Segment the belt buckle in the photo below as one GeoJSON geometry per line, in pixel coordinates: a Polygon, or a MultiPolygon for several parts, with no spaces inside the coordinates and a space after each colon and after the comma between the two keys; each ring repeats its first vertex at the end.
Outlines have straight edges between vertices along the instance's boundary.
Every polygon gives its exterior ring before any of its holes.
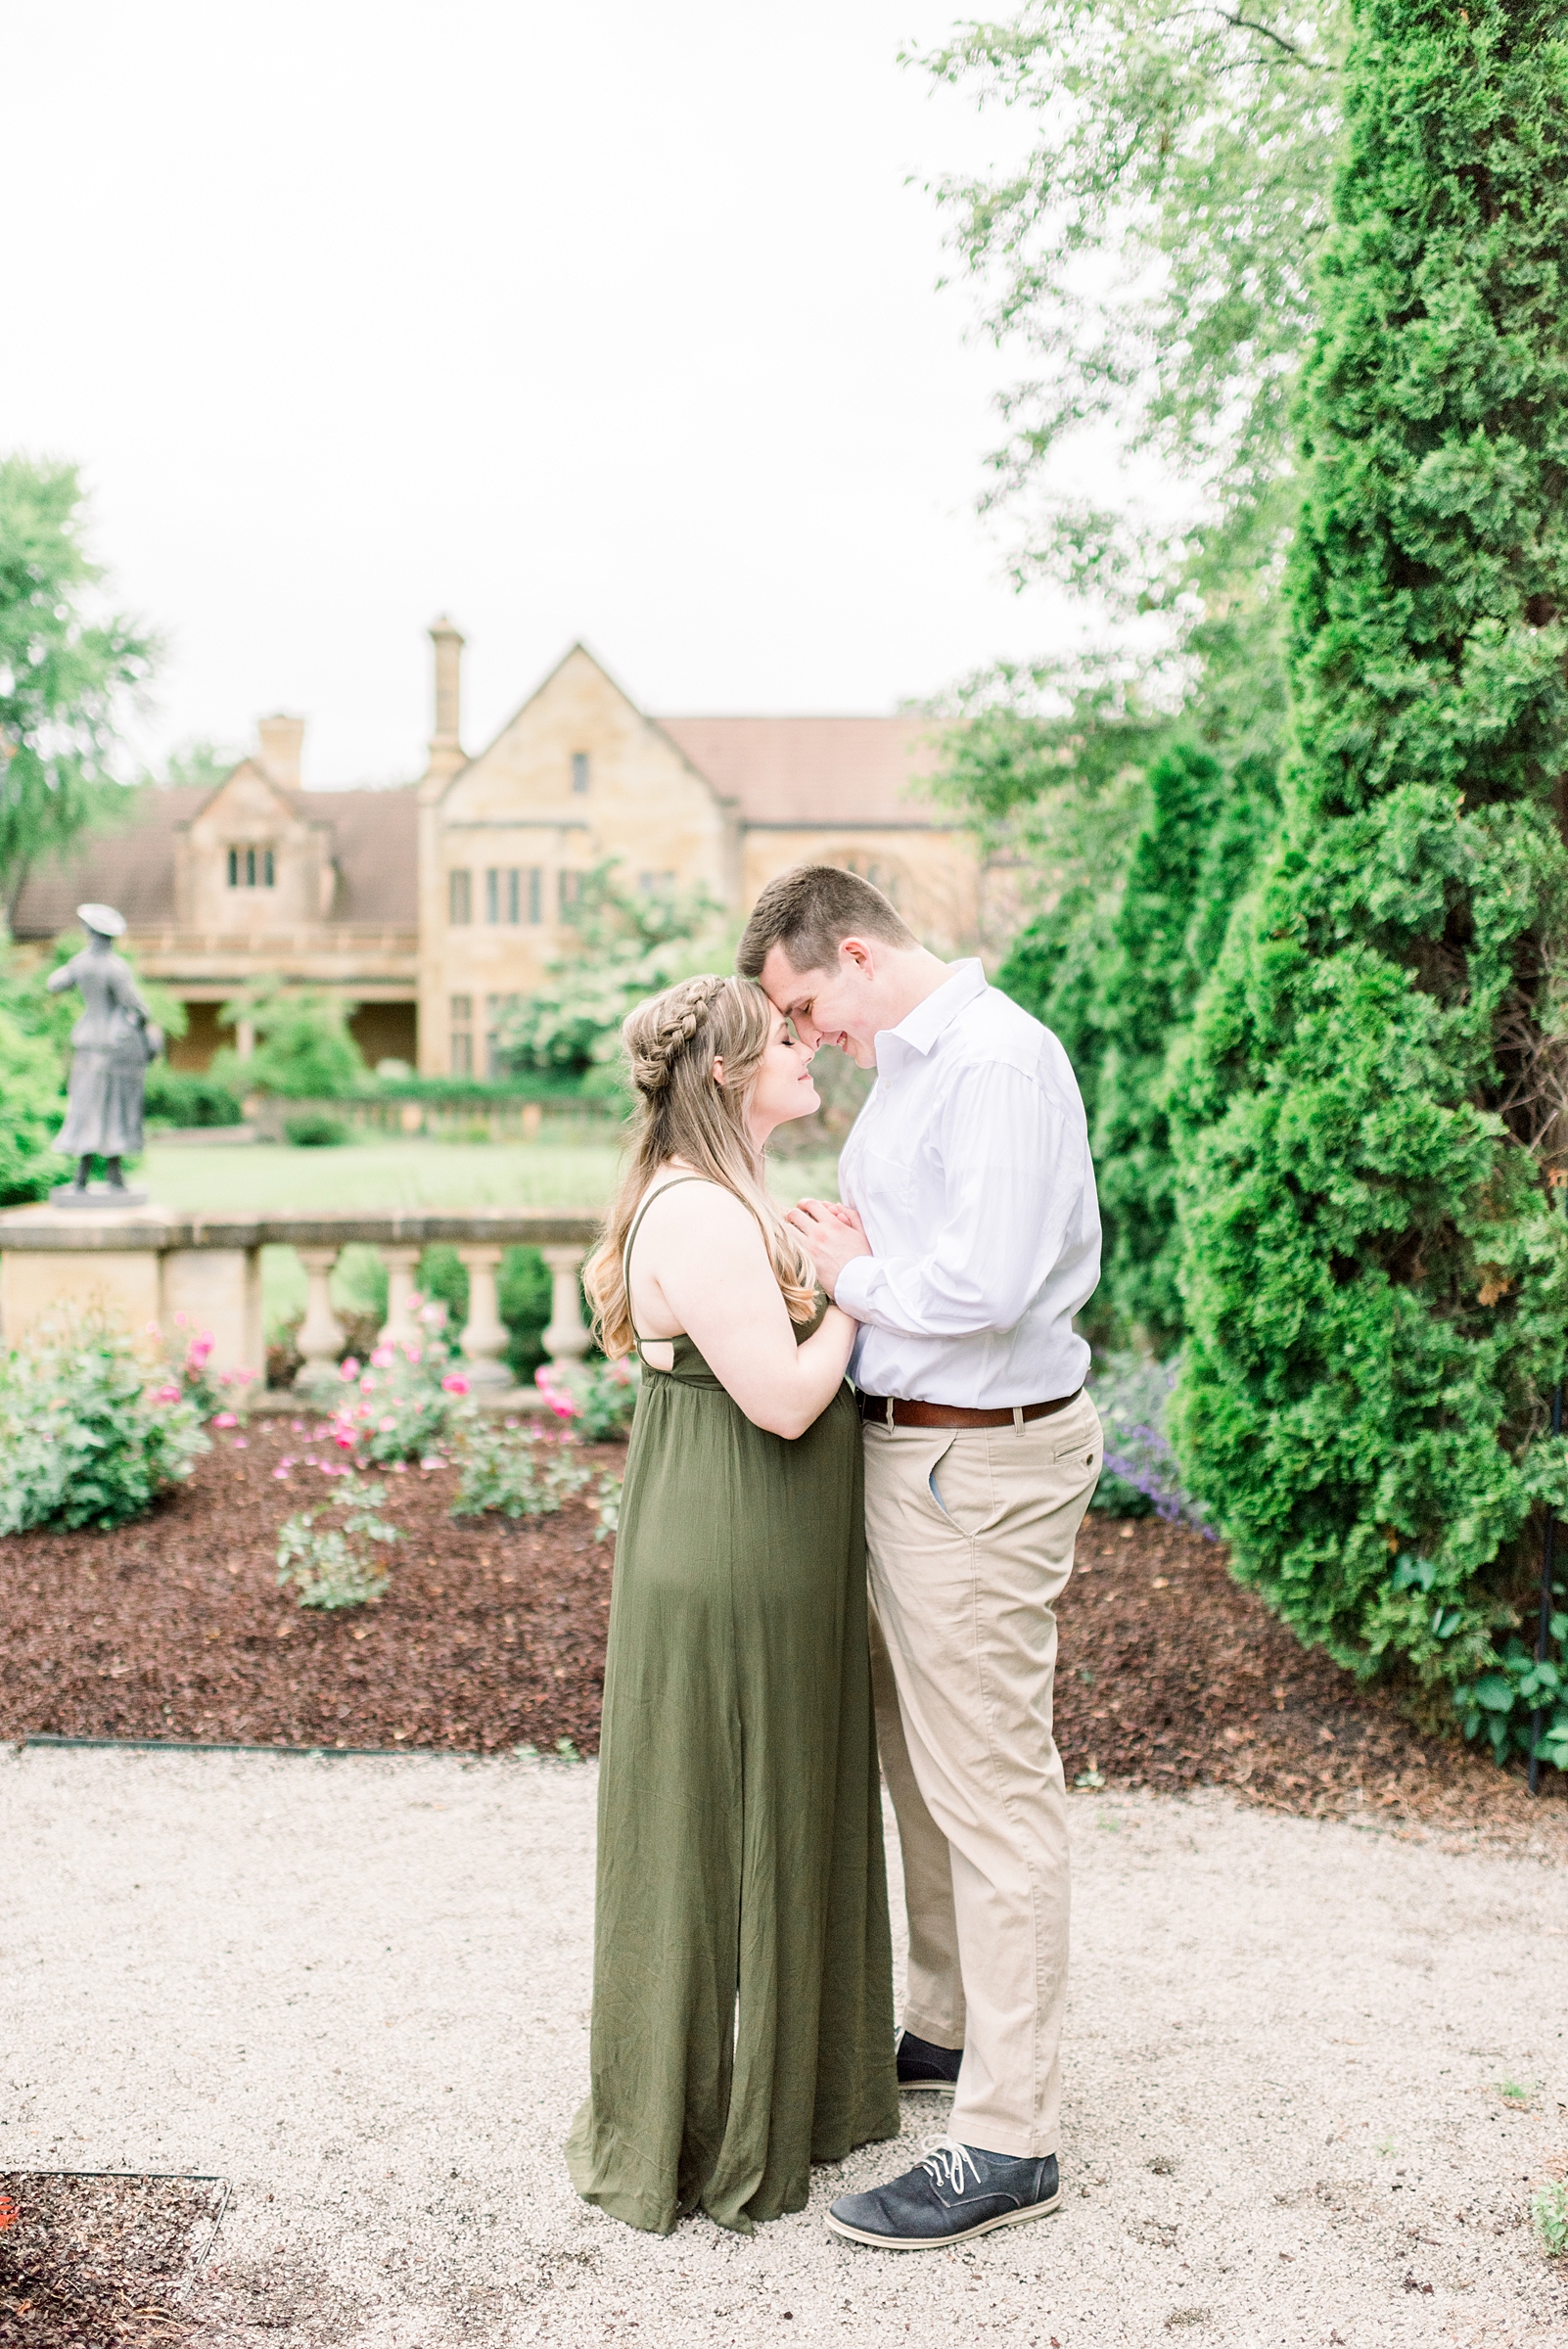
{"type": "Polygon", "coordinates": [[[889,1433],[893,1432],[896,1426],[895,1407],[895,1399],[887,1396],[884,1400],[885,1413],[885,1426],[889,1433]]]}

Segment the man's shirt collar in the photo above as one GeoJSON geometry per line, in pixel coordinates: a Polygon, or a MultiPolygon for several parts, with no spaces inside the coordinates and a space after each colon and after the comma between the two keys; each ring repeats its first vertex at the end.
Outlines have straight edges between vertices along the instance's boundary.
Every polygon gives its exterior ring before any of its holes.
{"type": "Polygon", "coordinates": [[[908,1051],[928,1055],[946,1026],[969,1004],[985,992],[988,985],[982,964],[978,958],[963,958],[949,965],[950,976],[892,1030],[879,1032],[874,1041],[880,1066],[884,1047],[893,1042],[908,1051]]]}

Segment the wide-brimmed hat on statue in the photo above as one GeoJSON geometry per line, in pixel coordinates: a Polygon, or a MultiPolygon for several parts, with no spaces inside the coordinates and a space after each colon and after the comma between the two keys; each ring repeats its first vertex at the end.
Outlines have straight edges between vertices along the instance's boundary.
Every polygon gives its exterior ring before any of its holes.
{"type": "Polygon", "coordinates": [[[101,936],[115,937],[123,933],[127,926],[125,919],[118,911],[104,904],[88,903],[75,907],[76,917],[91,931],[101,936]]]}

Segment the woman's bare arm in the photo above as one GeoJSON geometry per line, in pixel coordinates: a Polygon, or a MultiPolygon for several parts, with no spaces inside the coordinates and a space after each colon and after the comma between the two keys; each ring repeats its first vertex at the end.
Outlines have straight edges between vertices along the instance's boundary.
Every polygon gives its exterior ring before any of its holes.
{"type": "Polygon", "coordinates": [[[830,1305],[822,1326],[799,1345],[756,1220],[742,1202],[716,1184],[684,1182],[650,1206],[633,1250],[638,1327],[650,1342],[675,1331],[687,1333],[735,1402],[755,1424],[792,1441],[819,1418],[843,1378],[857,1325],[830,1305]]]}

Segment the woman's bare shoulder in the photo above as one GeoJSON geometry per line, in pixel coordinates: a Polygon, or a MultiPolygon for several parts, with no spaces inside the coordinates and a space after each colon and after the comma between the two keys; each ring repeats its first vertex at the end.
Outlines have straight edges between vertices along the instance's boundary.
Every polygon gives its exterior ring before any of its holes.
{"type": "Polygon", "coordinates": [[[654,1228],[681,1241],[704,1235],[726,1238],[760,1234],[754,1211],[724,1185],[704,1176],[673,1174],[657,1177],[644,1195],[645,1221],[642,1229],[652,1235],[654,1228]]]}

